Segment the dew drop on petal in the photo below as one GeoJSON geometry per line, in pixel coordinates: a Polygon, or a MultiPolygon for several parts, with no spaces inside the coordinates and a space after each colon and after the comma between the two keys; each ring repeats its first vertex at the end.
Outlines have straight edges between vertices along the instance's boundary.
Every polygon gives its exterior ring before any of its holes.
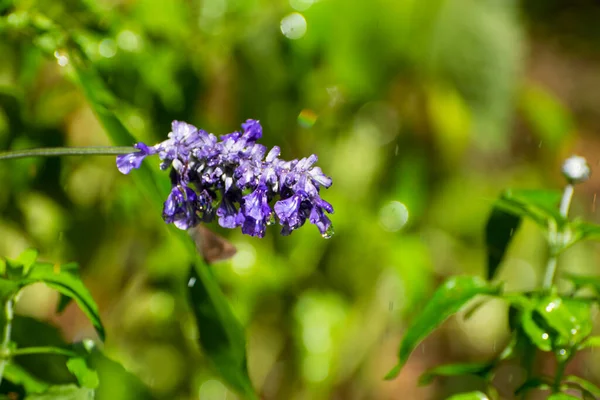
{"type": "Polygon", "coordinates": [[[307,24],[306,20],[302,14],[295,12],[284,17],[281,21],[280,28],[283,35],[290,39],[299,39],[303,37],[306,33],[307,29],[307,24]]]}
{"type": "Polygon", "coordinates": [[[334,231],[333,226],[330,226],[321,236],[326,239],[330,239],[334,234],[334,231]]]}

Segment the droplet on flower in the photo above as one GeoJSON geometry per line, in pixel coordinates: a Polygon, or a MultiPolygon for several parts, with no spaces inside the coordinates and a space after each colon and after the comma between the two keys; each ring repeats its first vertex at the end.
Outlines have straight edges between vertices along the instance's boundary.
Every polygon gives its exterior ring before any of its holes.
{"type": "Polygon", "coordinates": [[[307,28],[307,24],[306,20],[302,14],[295,12],[284,17],[281,21],[280,28],[283,35],[290,39],[294,39],[293,40],[302,38],[306,34],[307,28]]]}
{"type": "Polygon", "coordinates": [[[330,239],[334,234],[334,231],[333,226],[330,226],[321,236],[326,239],[330,239]]]}

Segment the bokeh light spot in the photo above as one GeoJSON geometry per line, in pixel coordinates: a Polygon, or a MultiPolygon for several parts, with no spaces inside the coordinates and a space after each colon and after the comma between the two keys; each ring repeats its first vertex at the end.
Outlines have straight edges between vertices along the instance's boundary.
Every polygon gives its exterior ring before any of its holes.
{"type": "Polygon", "coordinates": [[[299,39],[303,37],[306,33],[307,29],[307,24],[306,20],[302,14],[295,12],[284,17],[281,21],[280,28],[283,35],[290,39],[299,39]]]}
{"type": "Polygon", "coordinates": [[[117,49],[114,40],[110,39],[104,39],[99,43],[99,47],[98,50],[100,55],[106,58],[111,58],[115,56],[117,49]]]}
{"type": "Polygon", "coordinates": [[[237,251],[235,255],[231,258],[231,265],[234,272],[240,275],[246,275],[252,272],[252,268],[256,261],[256,252],[253,246],[247,243],[236,243],[236,247],[237,251]]]}
{"type": "Polygon", "coordinates": [[[325,380],[329,375],[329,358],[327,355],[315,354],[309,354],[304,358],[303,363],[303,373],[305,377],[308,381],[317,383],[325,380]]]}
{"type": "Polygon", "coordinates": [[[199,392],[199,400],[225,400],[227,396],[227,390],[225,386],[219,381],[214,379],[206,380],[200,387],[199,392]]]}
{"type": "Polygon", "coordinates": [[[133,32],[129,30],[123,30],[118,34],[117,39],[117,43],[120,48],[124,50],[133,52],[139,50],[140,45],[140,41],[138,35],[133,32]]]}
{"type": "Polygon", "coordinates": [[[54,54],[55,57],[59,66],[63,67],[67,65],[69,63],[69,59],[66,53],[59,51],[55,51],[54,54]]]}
{"type": "Polygon", "coordinates": [[[315,123],[317,119],[317,114],[313,111],[309,109],[303,109],[298,116],[298,124],[304,128],[308,128],[312,127],[315,123]]]}
{"type": "Polygon", "coordinates": [[[289,0],[289,3],[291,7],[297,11],[304,11],[308,9],[314,2],[314,0],[289,0]]]}
{"type": "Polygon", "coordinates": [[[382,227],[386,230],[390,232],[395,232],[403,228],[407,222],[409,217],[409,213],[407,207],[403,203],[396,201],[392,201],[387,204],[381,208],[379,215],[379,221],[382,227]]]}

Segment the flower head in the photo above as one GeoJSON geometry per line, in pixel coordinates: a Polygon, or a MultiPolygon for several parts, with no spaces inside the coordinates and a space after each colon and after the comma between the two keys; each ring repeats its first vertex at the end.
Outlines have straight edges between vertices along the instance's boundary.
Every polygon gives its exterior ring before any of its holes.
{"type": "Polygon", "coordinates": [[[585,158],[580,156],[572,156],[564,161],[562,168],[562,172],[569,182],[570,183],[579,183],[584,182],[588,180],[591,174],[589,166],[585,158]]]}
{"type": "Polygon", "coordinates": [[[218,137],[184,122],[174,121],[168,139],[152,147],[139,143],[134,146],[140,151],[117,157],[117,166],[120,172],[127,174],[133,169],[139,168],[145,156],[159,154],[162,170],[171,167],[172,190],[164,204],[163,217],[167,223],[172,223],[180,229],[188,229],[202,222],[209,222],[217,218],[220,226],[227,228],[241,227],[244,234],[263,237],[267,226],[276,221],[282,225],[282,234],[287,235],[302,226],[308,220],[317,227],[324,237],[329,237],[332,231],[331,222],[326,213],[333,214],[333,206],[320,198],[320,188],[330,188],[333,181],[314,165],[318,159],[316,155],[298,160],[287,161],[280,159],[280,149],[276,146],[267,152],[267,148],[256,141],[262,137],[262,127],[257,120],[247,120],[242,126],[242,132],[235,132],[218,137]]]}

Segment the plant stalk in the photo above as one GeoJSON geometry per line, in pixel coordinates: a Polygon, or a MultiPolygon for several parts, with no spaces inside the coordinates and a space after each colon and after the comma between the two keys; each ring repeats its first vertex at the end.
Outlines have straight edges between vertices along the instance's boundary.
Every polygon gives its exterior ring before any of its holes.
{"type": "Polygon", "coordinates": [[[86,155],[119,155],[131,153],[138,151],[137,148],[125,146],[102,146],[98,147],[67,147],[45,148],[29,149],[0,152],[0,160],[33,157],[69,156],[86,155]]]}
{"type": "Polygon", "coordinates": [[[2,341],[0,345],[0,352],[1,356],[0,361],[0,384],[2,381],[4,370],[8,362],[10,349],[9,349],[13,318],[14,314],[13,305],[14,300],[11,296],[6,302],[4,308],[4,313],[5,323],[3,329],[2,337],[2,341]]]}
{"type": "Polygon", "coordinates": [[[69,357],[77,357],[77,353],[70,350],[52,347],[27,347],[13,350],[10,356],[15,357],[24,355],[45,354],[50,354],[63,355],[69,357]]]}
{"type": "MultiPolygon", "coordinates": [[[[543,284],[543,289],[549,290],[553,284],[557,268],[557,258],[560,251],[557,247],[557,243],[562,241],[562,237],[563,233],[562,228],[549,231],[550,237],[550,255],[547,262],[543,284]]],[[[564,190],[559,209],[560,215],[566,219],[569,211],[574,191],[574,186],[571,184],[567,184],[564,190]]]]}

